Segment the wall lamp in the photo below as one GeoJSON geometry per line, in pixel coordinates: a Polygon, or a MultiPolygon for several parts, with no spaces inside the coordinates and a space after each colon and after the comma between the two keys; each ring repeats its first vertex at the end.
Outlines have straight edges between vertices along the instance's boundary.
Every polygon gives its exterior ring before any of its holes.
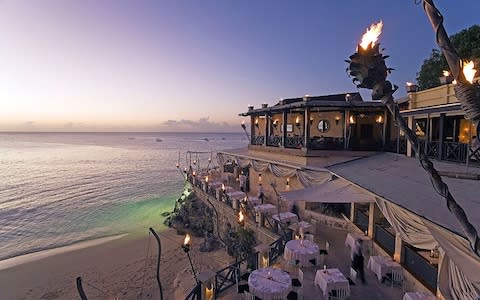
{"type": "Polygon", "coordinates": [[[375,119],[376,123],[381,124],[384,122],[383,116],[381,115],[380,115],[375,119]]]}
{"type": "Polygon", "coordinates": [[[337,116],[335,118],[335,124],[338,125],[340,120],[340,118],[341,117],[337,116]]]}
{"type": "Polygon", "coordinates": [[[257,117],[255,120],[255,125],[258,129],[259,125],[259,121],[257,117]]]}
{"type": "Polygon", "coordinates": [[[349,120],[350,125],[351,124],[355,124],[356,122],[356,120],[354,116],[352,115],[350,115],[349,120]]]}
{"type": "Polygon", "coordinates": [[[275,128],[277,128],[279,121],[278,120],[274,120],[272,124],[275,128]]]}
{"type": "Polygon", "coordinates": [[[299,127],[300,127],[300,119],[297,115],[295,122],[296,126],[299,127]]]}

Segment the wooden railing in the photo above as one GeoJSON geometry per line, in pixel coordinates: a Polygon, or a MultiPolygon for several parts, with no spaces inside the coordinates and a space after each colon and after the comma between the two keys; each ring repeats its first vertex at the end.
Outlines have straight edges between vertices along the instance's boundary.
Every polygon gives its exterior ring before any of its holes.
{"type": "Polygon", "coordinates": [[[258,136],[252,135],[251,140],[251,144],[254,145],[263,145],[265,140],[265,137],[263,136],[258,136]]]}
{"type": "Polygon", "coordinates": [[[286,137],[284,144],[284,147],[287,148],[300,148],[302,147],[304,142],[304,138],[301,136],[296,136],[292,137],[286,137]]]}
{"type": "Polygon", "coordinates": [[[267,139],[267,146],[279,147],[282,146],[282,137],[280,136],[268,136],[267,139]]]}

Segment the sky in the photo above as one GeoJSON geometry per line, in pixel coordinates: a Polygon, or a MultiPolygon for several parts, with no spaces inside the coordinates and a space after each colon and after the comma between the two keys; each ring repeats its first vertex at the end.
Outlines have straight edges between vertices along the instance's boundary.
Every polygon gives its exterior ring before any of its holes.
{"type": "MultiPolygon", "coordinates": [[[[310,1],[258,0],[209,0],[195,1],[129,0],[86,0],[80,1],[58,0],[27,1],[21,0],[0,0],[0,131],[241,131],[239,113],[247,110],[247,105],[275,104],[280,99],[308,95],[323,95],[358,91],[345,71],[347,65],[344,61],[353,53],[367,26],[382,19],[384,23],[380,44],[390,56],[386,65],[395,69],[388,79],[401,87],[396,97],[405,96],[404,86],[406,81],[413,81],[423,61],[436,46],[434,33],[421,5],[416,5],[413,0],[310,1]]],[[[436,0],[435,4],[444,15],[446,30],[450,35],[479,22],[480,0],[436,0]]],[[[366,90],[362,95],[367,99],[369,94],[366,90]]]]}

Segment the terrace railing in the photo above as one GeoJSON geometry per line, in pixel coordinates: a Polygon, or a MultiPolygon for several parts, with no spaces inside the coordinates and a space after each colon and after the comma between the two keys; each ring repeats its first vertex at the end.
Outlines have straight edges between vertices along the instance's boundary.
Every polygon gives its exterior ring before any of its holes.
{"type": "Polygon", "coordinates": [[[285,138],[284,147],[287,148],[300,148],[303,146],[304,142],[304,138],[301,136],[295,136],[291,137],[287,137],[285,138]]]}
{"type": "Polygon", "coordinates": [[[263,145],[265,140],[265,136],[259,136],[261,135],[255,136],[257,135],[252,135],[251,140],[251,144],[254,145],[263,145]]]}
{"type": "Polygon", "coordinates": [[[267,146],[279,147],[282,146],[282,137],[280,136],[268,136],[267,139],[267,146]]]}
{"type": "Polygon", "coordinates": [[[468,151],[468,144],[459,143],[455,142],[444,142],[443,145],[443,155],[444,155],[443,159],[456,162],[465,162],[466,160],[467,155],[468,151]]]}
{"type": "Polygon", "coordinates": [[[343,149],[344,147],[344,138],[342,137],[334,138],[336,137],[311,137],[309,141],[309,148],[313,150],[334,150],[343,149]]]}
{"type": "Polygon", "coordinates": [[[437,281],[438,271],[436,266],[431,264],[413,248],[409,244],[404,244],[402,248],[402,263],[405,268],[409,271],[414,274],[414,276],[425,284],[431,291],[436,292],[437,286],[437,281]]]}
{"type": "Polygon", "coordinates": [[[382,226],[379,224],[375,224],[374,233],[373,238],[377,244],[385,250],[389,255],[393,255],[395,251],[395,236],[382,226]]]}
{"type": "Polygon", "coordinates": [[[185,300],[201,300],[201,285],[199,282],[186,297],[185,300]]]}

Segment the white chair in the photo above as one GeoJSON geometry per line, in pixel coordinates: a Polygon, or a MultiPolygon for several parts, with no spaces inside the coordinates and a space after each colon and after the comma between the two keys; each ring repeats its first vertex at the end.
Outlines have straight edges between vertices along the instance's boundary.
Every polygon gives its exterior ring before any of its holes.
{"type": "Polygon", "coordinates": [[[304,237],[305,239],[313,242],[314,240],[314,235],[312,234],[304,234],[304,237]]]}
{"type": "Polygon", "coordinates": [[[300,267],[298,270],[298,279],[303,286],[304,277],[304,273],[301,269],[300,267]]]}
{"type": "Polygon", "coordinates": [[[398,286],[404,288],[404,282],[403,269],[393,269],[391,273],[389,274],[387,274],[387,278],[391,281],[391,286],[398,286]]]}
{"type": "Polygon", "coordinates": [[[341,289],[331,290],[333,291],[329,293],[329,295],[328,299],[331,300],[343,300],[348,299],[348,294],[346,289],[345,289],[339,288],[341,289]]]}
{"type": "Polygon", "coordinates": [[[355,284],[357,276],[357,272],[352,268],[350,268],[350,278],[355,284]]]}
{"type": "Polygon", "coordinates": [[[248,292],[244,292],[244,299],[247,300],[255,300],[255,296],[252,294],[248,292]]]}

